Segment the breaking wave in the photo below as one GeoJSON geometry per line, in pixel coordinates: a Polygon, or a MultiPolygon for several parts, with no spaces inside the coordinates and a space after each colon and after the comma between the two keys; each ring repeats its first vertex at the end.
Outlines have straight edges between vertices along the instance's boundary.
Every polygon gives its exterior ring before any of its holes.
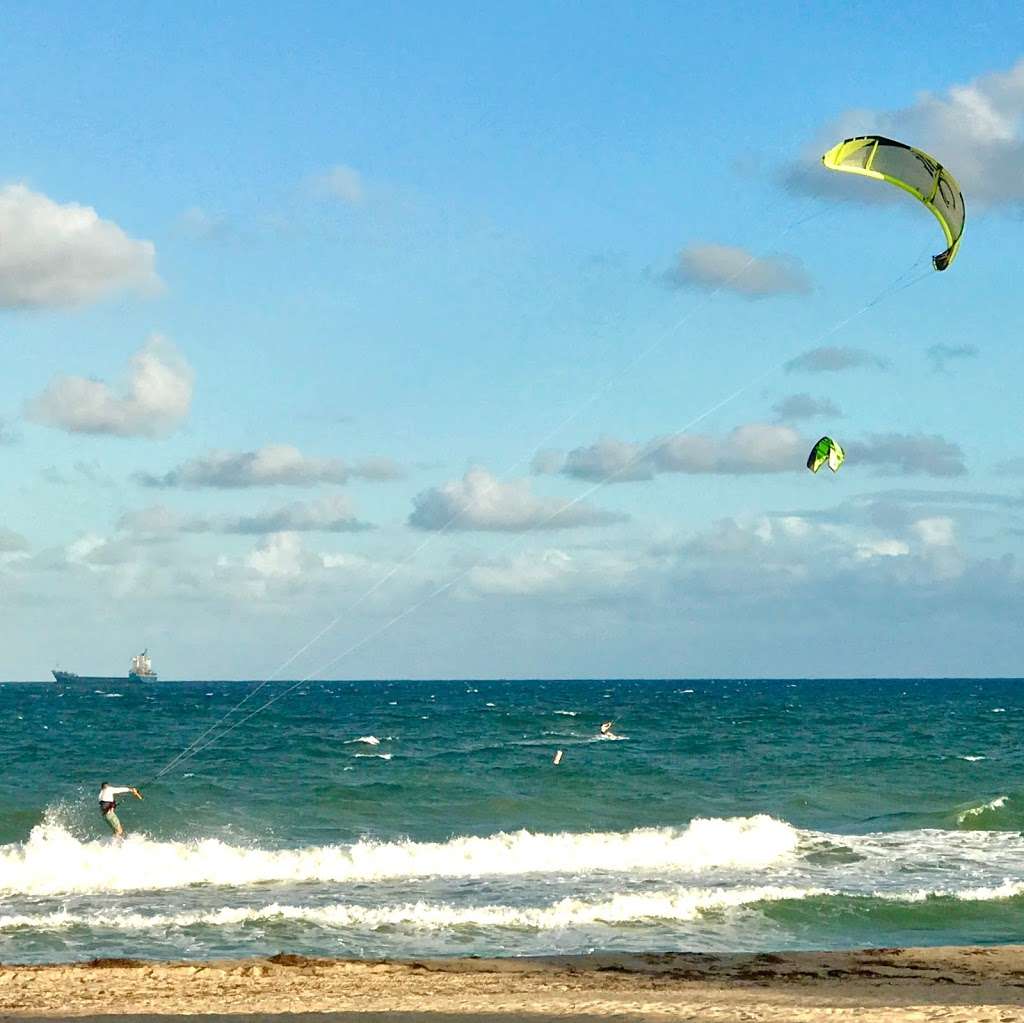
{"type": "Polygon", "coordinates": [[[789,886],[762,886],[699,888],[681,887],[670,891],[637,894],[623,893],[599,901],[567,897],[541,907],[498,905],[461,906],[420,901],[384,906],[366,906],[343,903],[303,906],[274,903],[262,906],[227,907],[174,913],[98,912],[83,913],[63,909],[45,913],[0,915],[0,932],[28,928],[38,931],[79,927],[91,930],[136,931],[210,927],[219,928],[292,921],[322,928],[375,930],[398,927],[428,931],[465,927],[545,931],[600,925],[619,927],[698,921],[702,916],[773,903],[835,898],[915,904],[938,899],[977,902],[1012,899],[1024,895],[1024,882],[1006,882],[999,886],[952,890],[943,889],[896,892],[851,893],[829,888],[789,886]]]}
{"type": "Polygon", "coordinates": [[[383,842],[363,840],[356,843],[273,850],[232,845],[216,839],[189,841],[157,841],[136,833],[117,846],[107,841],[81,841],[56,822],[37,825],[25,842],[0,846],[0,893],[29,895],[170,889],[202,884],[235,887],[268,882],[329,882],[370,881],[434,876],[445,877],[506,876],[559,873],[570,869],[576,874],[654,870],[698,872],[721,868],[760,869],[794,857],[801,834],[789,824],[766,815],[743,818],[692,820],[685,828],[646,828],[623,832],[552,833],[502,832],[483,837],[460,836],[441,843],[405,841],[383,842]]]}
{"type": "Polygon", "coordinates": [[[236,926],[254,922],[297,921],[325,927],[373,929],[400,926],[432,930],[464,926],[545,930],[597,924],[622,925],[661,921],[691,922],[707,912],[726,910],[758,903],[801,899],[831,892],[796,887],[768,886],[732,889],[679,889],[672,893],[619,894],[600,902],[566,898],[542,907],[518,907],[506,905],[456,906],[444,903],[417,902],[383,907],[369,907],[342,903],[316,906],[271,905],[258,907],[224,907],[212,910],[169,914],[115,913],[75,913],[62,910],[49,913],[0,916],[0,931],[18,928],[53,929],[81,926],[96,929],[136,930],[206,926],[236,926]]]}
{"type": "Polygon", "coordinates": [[[962,824],[968,821],[973,817],[978,817],[987,813],[997,811],[1005,806],[1009,797],[1004,795],[978,806],[969,808],[958,814],[957,819],[958,823],[962,824]]]}

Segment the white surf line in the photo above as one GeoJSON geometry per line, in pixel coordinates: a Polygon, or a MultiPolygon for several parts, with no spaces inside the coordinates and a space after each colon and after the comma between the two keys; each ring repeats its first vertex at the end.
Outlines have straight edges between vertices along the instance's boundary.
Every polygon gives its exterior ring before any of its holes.
{"type": "MultiPolygon", "coordinates": [[[[715,298],[741,277],[756,261],[767,257],[772,250],[766,250],[764,255],[751,254],[741,266],[709,292],[671,325],[655,336],[654,340],[624,365],[611,374],[580,404],[554,426],[521,457],[504,469],[491,484],[492,488],[530,460],[542,448],[641,363],[647,359],[697,315],[709,306],[715,298]]],[[[152,780],[161,778],[181,762],[182,757],[223,724],[269,684],[277,679],[286,668],[334,629],[348,616],[441,537],[447,535],[465,511],[461,510],[452,514],[439,530],[432,531],[404,558],[343,609],[263,680],[159,771],[152,780]]],[[[827,206],[808,215],[796,218],[773,239],[773,243],[779,242],[798,227],[821,216],[835,212],[835,206],[827,206]]],[[[306,676],[301,682],[308,681],[310,676],[306,676]]]]}
{"type": "MultiPolygon", "coordinates": [[[[497,552],[497,557],[509,553],[521,545],[522,541],[629,470],[639,459],[659,450],[676,437],[685,433],[779,370],[789,361],[787,357],[727,395],[654,445],[640,450],[616,470],[590,486],[533,526],[519,534],[497,552]]],[[[245,723],[321,673],[352,654],[466,578],[482,562],[476,561],[357,641],[323,664],[220,732],[209,741],[192,750],[186,760],[214,745],[237,727],[245,723]]],[[[935,273],[931,269],[903,284],[905,278],[920,264],[918,260],[886,286],[874,297],[855,311],[829,327],[811,343],[812,347],[819,345],[888,297],[914,285],[935,273]]]]}

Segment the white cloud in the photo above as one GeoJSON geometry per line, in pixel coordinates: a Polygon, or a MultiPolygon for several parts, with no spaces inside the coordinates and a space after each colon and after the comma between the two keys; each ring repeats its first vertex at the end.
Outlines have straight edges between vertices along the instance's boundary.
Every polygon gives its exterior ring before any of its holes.
{"type": "Polygon", "coordinates": [[[949,477],[966,475],[967,471],[962,450],[957,444],[937,435],[890,433],[869,435],[867,441],[851,441],[844,445],[847,456],[847,465],[862,464],[879,466],[883,472],[901,475],[926,475],[936,477],[949,477]]]}
{"type": "Polygon", "coordinates": [[[0,308],[32,308],[71,306],[93,301],[112,291],[127,288],[150,290],[161,285],[154,268],[156,250],[151,242],[132,239],[115,223],[101,219],[93,208],[73,203],[61,204],[18,183],[0,189],[0,308]]]}
{"type": "Polygon", "coordinates": [[[955,525],[952,519],[945,516],[924,518],[917,520],[913,525],[913,531],[923,543],[929,546],[949,546],[955,543],[955,525]]]}
{"type": "Polygon", "coordinates": [[[139,536],[164,537],[186,533],[208,533],[258,535],[285,532],[356,532],[374,528],[369,524],[358,519],[347,497],[340,495],[331,495],[309,502],[297,502],[253,514],[239,515],[185,516],[163,505],[155,505],[123,515],[118,524],[119,529],[139,536]]]}
{"type": "Polygon", "coordinates": [[[680,286],[691,286],[707,290],[725,289],[752,299],[783,294],[804,294],[811,291],[811,281],[798,259],[789,256],[769,257],[756,257],[743,248],[708,243],[689,245],[679,253],[677,264],[667,275],[668,282],[680,286]]]}
{"type": "Polygon", "coordinates": [[[56,376],[42,393],[26,404],[26,418],[70,432],[135,437],[152,437],[166,435],[175,429],[188,413],[193,391],[193,371],[171,343],[155,334],[131,359],[127,377],[119,394],[104,382],[77,376],[56,376]]]}
{"type": "Polygon", "coordinates": [[[794,471],[803,467],[809,442],[788,425],[752,423],[739,426],[723,438],[699,434],[682,434],[659,438],[643,444],[605,438],[592,445],[574,449],[560,462],[548,452],[542,465],[535,462],[534,471],[554,468],[563,475],[595,482],[617,483],[651,479],[659,473],[738,475],[794,471]]]}
{"type": "Polygon", "coordinates": [[[330,197],[336,198],[349,205],[358,205],[364,201],[366,195],[365,186],[361,174],[349,165],[339,164],[332,167],[326,172],[315,179],[314,184],[319,194],[330,197]]]}
{"type": "Polygon", "coordinates": [[[573,504],[559,499],[541,497],[533,494],[526,480],[501,481],[484,468],[474,467],[459,481],[452,481],[423,492],[416,497],[414,510],[409,517],[409,525],[426,530],[452,529],[514,532],[538,529],[556,529],[601,525],[622,521],[623,516],[597,509],[582,503],[573,504]]]}
{"type": "Polygon", "coordinates": [[[856,544],[855,555],[859,560],[868,560],[879,557],[902,557],[910,554],[910,545],[904,541],[893,539],[880,539],[860,542],[856,544]]]}
{"type": "Polygon", "coordinates": [[[260,575],[271,577],[289,577],[301,575],[308,562],[299,537],[295,533],[284,532],[268,536],[246,559],[246,565],[260,575]]]}
{"type": "Polygon", "coordinates": [[[372,458],[352,466],[338,458],[320,458],[305,456],[295,446],[284,444],[269,444],[254,451],[240,452],[214,451],[190,460],[160,476],[144,473],[135,474],[136,480],[146,486],[160,487],[216,488],[227,489],[281,485],[307,486],[319,483],[343,484],[354,478],[373,480],[396,479],[401,473],[399,467],[388,459],[372,458]]]}
{"type": "Polygon", "coordinates": [[[569,551],[556,548],[539,551],[527,551],[473,567],[468,574],[464,591],[491,596],[537,596],[549,594],[585,600],[601,594],[622,594],[623,588],[629,585],[639,569],[638,563],[623,553],[599,550],[583,550],[569,551]]]}
{"type": "Polygon", "coordinates": [[[286,531],[293,532],[350,532],[366,530],[373,527],[357,518],[348,499],[340,495],[330,495],[311,502],[296,502],[270,511],[223,520],[219,525],[219,531],[230,533],[257,534],[286,531]]]}
{"type": "Polygon", "coordinates": [[[815,146],[807,151],[804,161],[789,170],[788,181],[791,187],[807,192],[880,200],[900,197],[894,190],[884,188],[838,189],[841,182],[820,167],[820,154],[843,138],[866,134],[879,134],[907,142],[936,156],[956,177],[962,187],[968,207],[1024,202],[1024,58],[1007,71],[983,75],[968,83],[951,86],[945,93],[922,92],[912,105],[892,111],[848,110],[823,129],[815,146]]]}

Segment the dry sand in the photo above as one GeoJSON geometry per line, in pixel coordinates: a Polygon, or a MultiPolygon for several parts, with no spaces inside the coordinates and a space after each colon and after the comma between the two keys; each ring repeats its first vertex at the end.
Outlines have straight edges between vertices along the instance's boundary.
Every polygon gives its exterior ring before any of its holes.
{"type": "Polygon", "coordinates": [[[72,966],[0,967],[0,1019],[86,1019],[117,1014],[123,1019],[217,1018],[220,1023],[230,1020],[347,1021],[354,1023],[539,1023],[550,1020],[607,1021],[777,1021],[783,1023],[942,1021],[1024,1022],[1024,946],[986,948],[876,949],[863,951],[767,955],[623,954],[505,959],[431,959],[377,962],[315,959],[286,955],[257,960],[186,963],[104,960],[72,966]]]}

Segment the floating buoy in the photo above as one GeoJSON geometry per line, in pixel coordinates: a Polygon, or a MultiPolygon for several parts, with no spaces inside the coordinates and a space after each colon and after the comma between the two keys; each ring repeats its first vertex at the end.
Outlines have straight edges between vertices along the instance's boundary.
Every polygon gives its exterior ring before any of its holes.
{"type": "Polygon", "coordinates": [[[553,760],[553,764],[557,766],[561,762],[563,755],[563,750],[560,749],[556,751],[553,760]]]}

